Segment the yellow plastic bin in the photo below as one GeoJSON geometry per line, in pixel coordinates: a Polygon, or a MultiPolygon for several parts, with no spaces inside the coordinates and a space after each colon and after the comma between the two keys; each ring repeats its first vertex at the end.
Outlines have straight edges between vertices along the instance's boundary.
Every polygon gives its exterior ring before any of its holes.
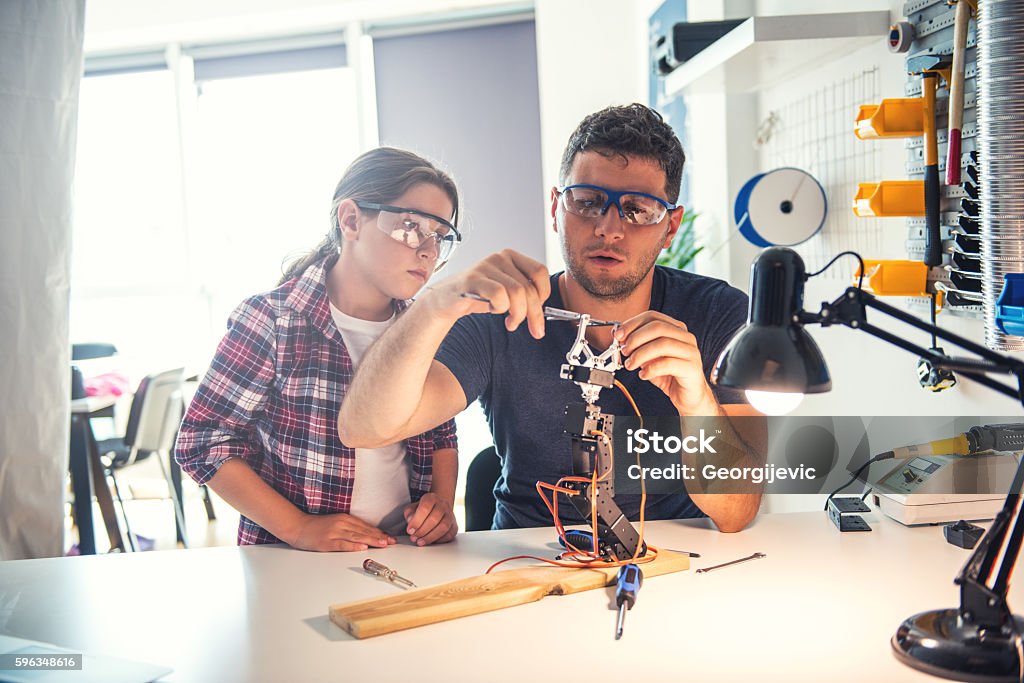
{"type": "MultiPolygon", "coordinates": [[[[908,260],[864,260],[865,267],[864,288],[879,296],[929,296],[927,292],[927,280],[928,268],[923,262],[908,260]]],[[[861,273],[858,268],[857,277],[861,273]]]]}
{"type": "Polygon", "coordinates": [[[861,105],[855,123],[854,133],[860,139],[872,139],[888,137],[916,137],[924,134],[924,113],[923,98],[891,98],[882,100],[880,104],[861,105]]]}
{"type": "Polygon", "coordinates": [[[858,183],[858,190],[853,203],[853,212],[859,217],[890,217],[905,216],[916,217],[925,215],[924,188],[924,180],[888,180],[875,183],[858,183]]]}

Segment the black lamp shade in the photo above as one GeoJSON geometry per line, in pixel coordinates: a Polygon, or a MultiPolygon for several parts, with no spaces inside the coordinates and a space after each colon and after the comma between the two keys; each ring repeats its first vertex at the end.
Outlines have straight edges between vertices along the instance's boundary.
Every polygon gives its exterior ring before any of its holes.
{"type": "Polygon", "coordinates": [[[788,248],[774,247],[764,251],[752,266],[750,302],[747,325],[740,330],[720,356],[712,373],[712,382],[728,388],[795,393],[822,393],[831,390],[831,379],[824,359],[817,345],[798,321],[802,307],[805,273],[803,261],[797,253],[788,248]]]}

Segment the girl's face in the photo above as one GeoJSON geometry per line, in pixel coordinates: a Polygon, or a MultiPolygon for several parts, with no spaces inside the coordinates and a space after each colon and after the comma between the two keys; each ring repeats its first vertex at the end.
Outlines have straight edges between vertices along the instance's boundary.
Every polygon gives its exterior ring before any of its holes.
{"type": "Polygon", "coordinates": [[[383,293],[394,299],[408,299],[415,295],[433,274],[438,261],[439,245],[436,239],[424,237],[433,232],[448,232],[447,228],[423,214],[449,220],[453,211],[453,205],[447,194],[440,188],[430,183],[420,183],[386,204],[393,209],[401,208],[409,211],[379,210],[358,207],[361,202],[352,202],[353,206],[345,206],[346,202],[339,208],[343,237],[346,242],[341,253],[349,250],[365,277],[383,293]],[[351,230],[353,222],[359,226],[357,230],[351,230]]]}

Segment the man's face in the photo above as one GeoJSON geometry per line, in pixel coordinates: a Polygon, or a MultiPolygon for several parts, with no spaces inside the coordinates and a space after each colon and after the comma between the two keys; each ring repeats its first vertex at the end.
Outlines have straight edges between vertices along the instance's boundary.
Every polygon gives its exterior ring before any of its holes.
{"type": "MultiPolygon", "coordinates": [[[[577,215],[566,210],[557,191],[552,190],[551,209],[555,231],[559,233],[568,274],[593,296],[614,301],[627,298],[651,271],[661,250],[670,245],[677,230],[683,211],[681,207],[667,213],[659,223],[645,226],[632,224],[619,216],[618,209],[613,203],[604,215],[590,218],[577,215]]],[[[631,156],[625,160],[619,156],[606,157],[590,150],[576,155],[566,181],[565,185],[584,184],[595,185],[615,191],[633,191],[652,195],[665,200],[666,174],[655,161],[631,156]]]]}

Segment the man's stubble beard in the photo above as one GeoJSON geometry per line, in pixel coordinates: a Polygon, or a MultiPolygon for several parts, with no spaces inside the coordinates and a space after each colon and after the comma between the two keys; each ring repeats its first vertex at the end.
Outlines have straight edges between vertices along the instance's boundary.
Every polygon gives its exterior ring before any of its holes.
{"type": "MultiPolygon", "coordinates": [[[[636,268],[625,274],[617,277],[610,277],[598,279],[590,277],[585,268],[585,257],[578,258],[572,253],[564,238],[560,241],[568,275],[576,281],[593,297],[613,302],[625,300],[631,295],[654,266],[661,249],[659,248],[644,256],[636,268]]],[[[616,249],[609,250],[619,253],[616,249]]]]}

